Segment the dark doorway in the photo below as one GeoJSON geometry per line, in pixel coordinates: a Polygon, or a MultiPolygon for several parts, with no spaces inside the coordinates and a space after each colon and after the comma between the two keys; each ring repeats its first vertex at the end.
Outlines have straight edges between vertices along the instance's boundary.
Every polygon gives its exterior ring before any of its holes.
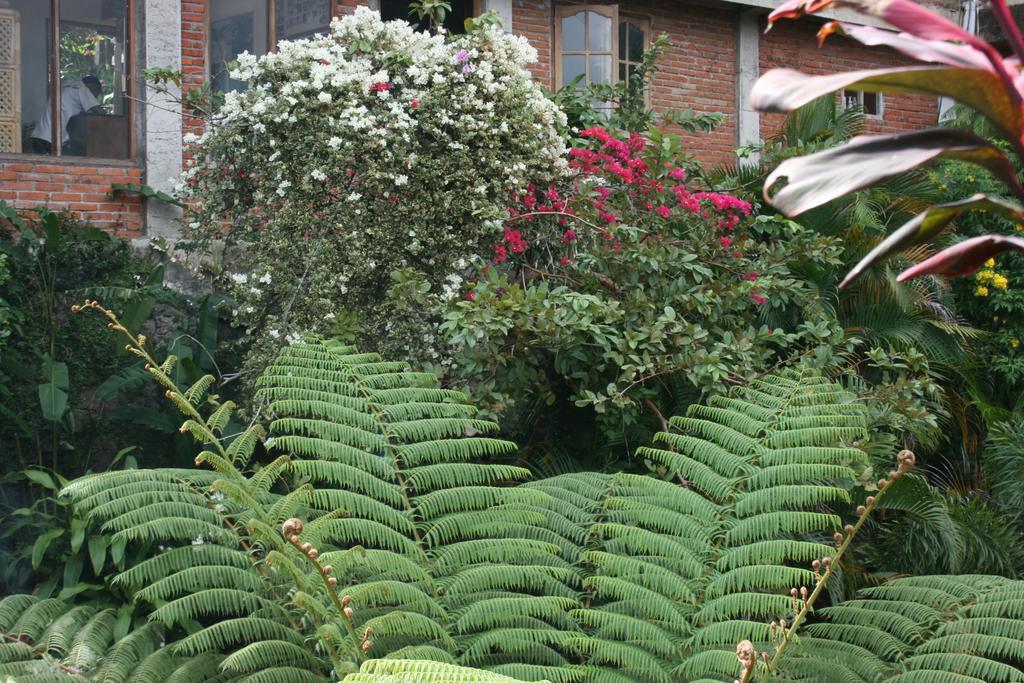
{"type": "MultiPolygon", "coordinates": [[[[447,15],[444,26],[449,33],[460,34],[465,32],[465,20],[474,16],[473,10],[474,0],[451,0],[452,12],[447,15]]],[[[409,0],[380,0],[380,12],[382,19],[387,20],[402,19],[415,25],[419,23],[415,18],[409,15],[409,0]]],[[[417,26],[419,30],[425,30],[429,27],[425,22],[417,26]]]]}

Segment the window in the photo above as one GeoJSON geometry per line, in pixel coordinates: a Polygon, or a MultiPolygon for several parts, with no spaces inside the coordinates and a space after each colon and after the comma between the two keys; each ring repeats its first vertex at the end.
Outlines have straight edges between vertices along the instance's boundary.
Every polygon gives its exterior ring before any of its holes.
{"type": "Polygon", "coordinates": [[[618,21],[618,80],[626,82],[643,62],[643,54],[647,47],[647,38],[650,34],[650,22],[646,19],[642,19],[625,16],[618,21]]]}
{"type": "Polygon", "coordinates": [[[556,7],[555,28],[556,54],[556,86],[560,88],[572,83],[579,77],[579,84],[596,83],[609,83],[625,81],[642,62],[644,51],[648,48],[651,24],[649,20],[635,17],[619,16],[617,5],[561,5],[556,7]]]}
{"type": "Polygon", "coordinates": [[[612,28],[618,26],[617,6],[578,5],[574,6],[560,6],[556,7],[555,26],[555,38],[557,50],[556,69],[556,79],[557,87],[568,85],[579,79],[578,83],[612,83],[615,77],[614,69],[619,31],[612,28]]]}
{"type": "MultiPolygon", "coordinates": [[[[465,20],[479,14],[479,0],[450,0],[451,12],[445,17],[444,26],[449,33],[460,34],[465,32],[465,20]]],[[[410,16],[409,0],[380,0],[380,13],[383,20],[404,20],[414,24],[415,15],[410,16]]],[[[418,28],[424,30],[428,27],[422,22],[418,28]]]]}
{"type": "Polygon", "coordinates": [[[331,19],[331,0],[210,0],[209,50],[208,59],[212,88],[219,92],[244,89],[245,83],[229,78],[230,66],[243,51],[258,56],[268,52],[278,41],[299,39],[328,31],[331,19]]]}
{"type": "Polygon", "coordinates": [[[618,80],[622,82],[627,81],[634,72],[642,63],[644,53],[648,47],[648,38],[650,34],[650,20],[627,17],[622,17],[619,22],[618,55],[618,80]]]}
{"type": "Polygon", "coordinates": [[[882,118],[883,110],[882,94],[878,93],[861,91],[845,90],[841,94],[841,106],[844,108],[851,108],[858,107],[862,108],[865,115],[871,118],[882,118]]]}
{"type": "Polygon", "coordinates": [[[129,38],[133,12],[133,0],[13,0],[0,9],[0,152],[117,159],[130,159],[133,133],[132,66],[129,38]]]}

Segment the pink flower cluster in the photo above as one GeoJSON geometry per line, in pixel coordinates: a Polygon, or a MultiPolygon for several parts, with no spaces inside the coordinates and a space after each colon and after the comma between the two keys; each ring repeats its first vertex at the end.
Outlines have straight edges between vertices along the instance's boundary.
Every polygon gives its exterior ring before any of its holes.
{"type": "MultiPolygon", "coordinates": [[[[531,184],[523,195],[512,197],[509,208],[510,219],[500,243],[494,245],[494,265],[505,263],[511,254],[524,253],[531,246],[520,230],[512,227],[545,216],[554,217],[563,230],[560,242],[570,251],[560,259],[563,266],[571,266],[579,226],[569,227],[569,221],[578,213],[596,212],[597,234],[615,252],[623,247],[615,236],[615,228],[626,219],[619,212],[630,206],[650,212],[662,220],[683,219],[689,214],[710,221],[725,233],[717,238],[722,249],[738,259],[743,254],[733,250],[737,240],[746,240],[747,235],[733,236],[743,219],[750,216],[752,208],[749,202],[729,194],[710,191],[691,191],[686,184],[687,170],[668,163],[649,165],[650,154],[643,156],[647,146],[646,139],[634,133],[623,141],[604,129],[594,127],[579,132],[581,137],[592,142],[592,148],[580,146],[570,149],[570,166],[579,173],[571,188],[550,187],[542,190],[531,184]],[[590,187],[591,195],[581,194],[583,183],[596,178],[603,179],[605,183],[590,187]]],[[[754,288],[750,298],[760,304],[767,302],[754,288]]]]}

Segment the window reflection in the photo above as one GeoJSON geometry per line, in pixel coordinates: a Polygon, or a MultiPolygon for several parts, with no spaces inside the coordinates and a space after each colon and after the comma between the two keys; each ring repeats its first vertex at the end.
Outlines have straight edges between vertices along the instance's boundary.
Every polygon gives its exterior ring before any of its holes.
{"type": "Polygon", "coordinates": [[[611,19],[595,12],[586,12],[587,30],[587,49],[591,51],[610,52],[612,36],[611,29],[611,19]]]}
{"type": "Polygon", "coordinates": [[[329,28],[331,17],[331,0],[275,0],[275,10],[274,14],[275,28],[275,41],[286,40],[295,40],[326,32],[329,28]]]}
{"type": "MultiPolygon", "coordinates": [[[[618,48],[618,78],[620,82],[628,81],[638,67],[642,64],[644,51],[647,46],[647,36],[649,25],[645,20],[624,19],[619,23],[618,48]]],[[[639,88],[643,87],[642,83],[632,84],[639,88]]]]}
{"type": "Polygon", "coordinates": [[[51,89],[50,71],[48,67],[48,31],[51,24],[50,3],[37,0],[15,0],[10,7],[0,9],[0,86],[3,92],[0,96],[3,137],[0,146],[2,152],[50,154],[54,151],[51,143],[53,136],[50,95],[51,89]],[[34,138],[36,128],[40,128],[38,143],[34,138]]]}
{"type": "Polygon", "coordinates": [[[50,3],[37,0],[15,0],[9,9],[0,7],[0,88],[9,82],[11,73],[16,73],[21,89],[8,87],[0,97],[0,116],[8,116],[0,125],[4,131],[0,151],[125,159],[130,156],[130,132],[128,88],[128,0],[64,0],[59,5],[60,19],[55,46],[50,3]],[[59,79],[58,104],[54,103],[53,77],[59,79]]]}
{"type": "Polygon", "coordinates": [[[586,43],[585,39],[586,35],[585,12],[580,12],[562,19],[562,46],[564,51],[584,51],[586,43]]]}
{"type": "Polygon", "coordinates": [[[210,0],[210,15],[209,58],[211,84],[214,91],[223,93],[236,90],[244,90],[246,82],[231,78],[229,72],[238,55],[244,52],[256,55],[264,55],[268,50],[269,22],[267,0],[210,0]]]}
{"type": "Polygon", "coordinates": [[[61,87],[61,117],[66,120],[62,149],[64,155],[124,159],[129,157],[129,126],[126,70],[127,66],[127,0],[77,0],[73,2],[66,0],[61,5],[58,56],[61,87]]]}

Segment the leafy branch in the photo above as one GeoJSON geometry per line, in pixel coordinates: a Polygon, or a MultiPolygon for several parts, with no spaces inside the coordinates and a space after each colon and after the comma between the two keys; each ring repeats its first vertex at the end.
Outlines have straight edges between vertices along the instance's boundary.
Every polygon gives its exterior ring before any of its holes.
{"type": "Polygon", "coordinates": [[[911,450],[902,450],[897,456],[897,468],[889,472],[887,477],[879,480],[877,494],[867,497],[864,505],[857,506],[857,522],[845,526],[843,532],[835,532],[836,552],[832,555],[813,560],[812,567],[815,577],[815,586],[810,592],[806,586],[791,589],[794,611],[793,619],[788,625],[785,619],[770,624],[775,647],[772,657],[766,652],[760,653],[760,659],[752,642],[746,639],[738,644],[736,654],[741,666],[739,683],[748,683],[756,670],[764,674],[772,674],[778,670],[780,660],[823,591],[851,545],[856,535],[866,522],[882,497],[897,480],[912,469],[917,459],[911,450]]]}

